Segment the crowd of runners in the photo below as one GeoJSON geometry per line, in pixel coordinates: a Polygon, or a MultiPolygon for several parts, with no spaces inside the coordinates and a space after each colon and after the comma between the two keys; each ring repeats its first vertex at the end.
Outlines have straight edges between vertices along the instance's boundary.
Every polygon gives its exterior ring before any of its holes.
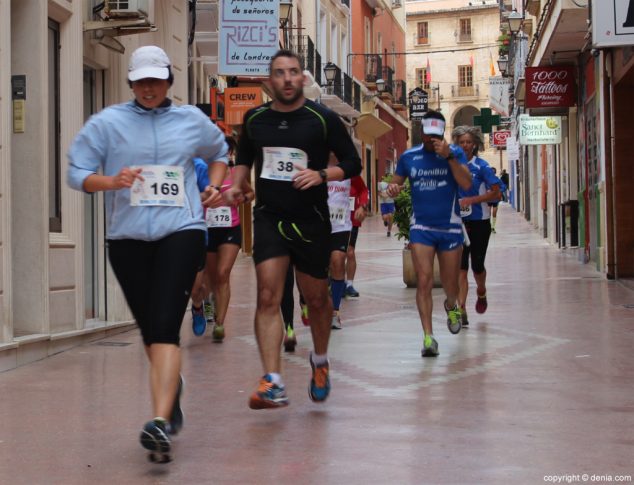
{"type": "MultiPolygon", "coordinates": [[[[314,402],[325,402],[331,390],[328,346],[331,330],[344,328],[341,299],[360,297],[353,284],[356,270],[355,248],[359,229],[368,212],[369,191],[360,175],[362,162],[346,127],[335,113],[303,96],[304,76],[298,55],[282,49],[271,59],[269,81],[273,100],[246,113],[238,142],[224,135],[198,108],[174,105],[167,95],[173,79],[169,57],[156,45],[138,48],[130,58],[128,79],[135,100],[106,108],[87,122],[70,147],[68,181],[72,188],[89,192],[106,191],[108,257],[141,333],[149,363],[153,418],[144,425],[139,439],[153,461],[164,463],[171,460],[171,438],[184,426],[180,398],[184,385],[179,342],[181,325],[191,297],[192,333],[202,338],[210,324],[213,341],[223,342],[230,299],[230,275],[242,242],[238,205],[256,200],[253,212],[254,258],[257,286],[257,301],[254,324],[263,373],[247,404],[253,409],[278,408],[290,404],[281,372],[281,351],[293,352],[298,342],[293,325],[295,284],[299,289],[302,321],[310,327],[313,343],[308,394],[314,402]]],[[[476,156],[483,145],[479,131],[471,127],[457,127],[451,135],[453,143],[446,142],[443,114],[431,111],[422,120],[422,144],[401,154],[392,178],[379,183],[380,206],[388,238],[392,233],[394,200],[405,183],[409,183],[413,205],[409,240],[417,276],[416,300],[422,324],[422,357],[435,357],[440,353],[432,329],[432,286],[434,257],[439,260],[448,330],[455,335],[468,323],[466,304],[468,287],[467,270],[471,266],[477,286],[476,312],[483,313],[487,307],[485,257],[491,230],[489,205],[498,203],[505,188],[486,161],[476,156]]]]}

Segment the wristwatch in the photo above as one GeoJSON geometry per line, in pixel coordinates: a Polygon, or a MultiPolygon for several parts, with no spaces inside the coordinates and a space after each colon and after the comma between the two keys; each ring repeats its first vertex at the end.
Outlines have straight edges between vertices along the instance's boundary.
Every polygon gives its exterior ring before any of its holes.
{"type": "Polygon", "coordinates": [[[451,150],[448,156],[447,155],[447,160],[455,159],[455,156],[451,150]]]}
{"type": "Polygon", "coordinates": [[[327,173],[325,169],[322,169],[318,172],[321,178],[323,183],[327,182],[327,173]]]}

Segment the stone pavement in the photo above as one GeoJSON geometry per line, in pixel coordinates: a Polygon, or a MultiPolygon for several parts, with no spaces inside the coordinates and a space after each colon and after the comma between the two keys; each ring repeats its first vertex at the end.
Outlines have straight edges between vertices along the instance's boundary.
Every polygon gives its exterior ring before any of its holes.
{"type": "Polygon", "coordinates": [[[342,304],[343,329],[331,335],[332,397],[324,404],[314,404],[308,398],[310,335],[297,316],[298,350],[284,356],[284,377],[292,405],[284,409],[251,411],[246,402],[262,371],[252,328],[255,305],[255,278],[251,258],[240,257],[232,275],[233,296],[227,322],[227,338],[223,344],[213,344],[209,336],[193,338],[189,315],[183,324],[184,374],[187,382],[183,402],[186,420],[183,432],[174,439],[175,461],[168,465],[150,465],[137,440],[142,424],[151,418],[145,355],[136,329],[0,374],[0,484],[206,484],[225,483],[248,484],[539,484],[552,475],[634,475],[634,392],[632,386],[632,349],[634,345],[634,292],[621,283],[608,280],[578,259],[545,243],[519,214],[503,203],[487,257],[489,308],[483,316],[474,313],[474,290],[469,299],[470,326],[455,336],[448,333],[442,309],[442,289],[434,290],[434,328],[441,350],[437,359],[421,359],[422,332],[414,299],[416,290],[404,288],[401,269],[402,243],[386,236],[379,217],[370,218],[362,227],[357,248],[358,270],[355,285],[362,297],[342,304]]]}

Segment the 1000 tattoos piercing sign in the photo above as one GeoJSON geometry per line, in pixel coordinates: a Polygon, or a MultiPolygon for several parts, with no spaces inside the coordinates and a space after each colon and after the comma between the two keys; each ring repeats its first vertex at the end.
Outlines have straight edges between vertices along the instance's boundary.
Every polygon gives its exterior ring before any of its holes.
{"type": "Polygon", "coordinates": [[[279,47],[279,0],[225,0],[221,2],[219,33],[219,74],[239,76],[267,76],[269,63],[271,59],[279,47]]]}
{"type": "Polygon", "coordinates": [[[525,71],[526,85],[526,98],[525,102],[527,108],[562,108],[575,106],[575,98],[576,96],[575,85],[574,67],[527,67],[525,71]]]}

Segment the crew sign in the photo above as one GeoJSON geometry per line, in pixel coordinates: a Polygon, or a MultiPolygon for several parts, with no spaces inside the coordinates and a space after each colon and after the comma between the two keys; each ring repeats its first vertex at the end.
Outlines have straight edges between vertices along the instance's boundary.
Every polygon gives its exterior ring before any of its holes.
{"type": "Polygon", "coordinates": [[[563,67],[526,67],[525,73],[526,85],[526,108],[562,108],[575,106],[575,99],[576,95],[575,86],[575,69],[571,66],[563,67]]]}
{"type": "Polygon", "coordinates": [[[218,72],[222,75],[245,76],[253,77],[262,76],[268,76],[268,68],[270,60],[279,48],[279,0],[225,0],[220,3],[218,72]]]}

